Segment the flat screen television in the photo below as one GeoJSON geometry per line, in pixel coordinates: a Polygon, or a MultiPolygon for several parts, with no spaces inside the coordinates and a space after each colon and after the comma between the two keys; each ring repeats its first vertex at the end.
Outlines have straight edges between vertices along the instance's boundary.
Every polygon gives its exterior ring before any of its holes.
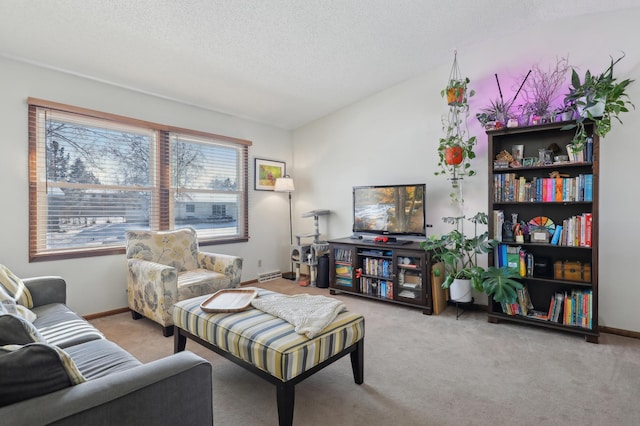
{"type": "Polygon", "coordinates": [[[361,186],[353,187],[353,232],[397,236],[426,236],[425,225],[426,220],[425,199],[426,184],[411,184],[409,185],[391,185],[361,186]]]}

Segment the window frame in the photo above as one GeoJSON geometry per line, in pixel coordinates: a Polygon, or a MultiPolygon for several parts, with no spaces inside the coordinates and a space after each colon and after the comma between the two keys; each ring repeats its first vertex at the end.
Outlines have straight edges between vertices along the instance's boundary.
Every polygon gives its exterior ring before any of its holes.
{"type": "Polygon", "coordinates": [[[231,237],[218,237],[198,238],[200,245],[212,245],[245,242],[249,239],[248,213],[248,150],[253,142],[247,140],[200,131],[176,127],[94,110],[28,97],[28,109],[29,139],[28,143],[29,155],[29,262],[119,254],[125,253],[125,245],[111,246],[105,248],[85,247],[45,250],[38,246],[38,238],[43,221],[38,219],[39,210],[46,209],[48,205],[40,199],[41,184],[38,180],[42,171],[37,168],[43,166],[37,162],[39,145],[38,110],[42,108],[86,118],[88,123],[92,118],[111,121],[118,125],[131,126],[148,129],[156,133],[156,144],[154,148],[157,155],[156,180],[153,184],[159,207],[153,211],[155,216],[150,220],[149,229],[156,230],[172,230],[171,215],[172,206],[171,189],[170,142],[172,134],[179,133],[232,144],[239,148],[240,155],[239,186],[241,187],[237,221],[239,229],[239,234],[231,237]]]}

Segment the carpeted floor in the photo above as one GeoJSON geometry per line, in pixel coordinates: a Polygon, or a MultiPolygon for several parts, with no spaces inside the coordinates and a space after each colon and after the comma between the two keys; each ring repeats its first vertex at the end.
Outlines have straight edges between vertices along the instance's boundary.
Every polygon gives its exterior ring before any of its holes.
{"type": "MultiPolygon", "coordinates": [[[[338,294],[333,296],[343,301],[350,310],[364,314],[366,321],[365,348],[365,383],[360,386],[354,384],[349,357],[343,358],[296,386],[294,424],[307,426],[322,425],[434,425],[607,425],[640,425],[640,340],[607,334],[601,334],[600,344],[588,343],[580,336],[509,323],[489,324],[484,312],[470,311],[456,320],[455,308],[449,307],[441,315],[427,316],[417,309],[338,294]]],[[[253,426],[277,424],[275,387],[260,378],[189,340],[186,348],[213,362],[214,418],[216,426],[253,426]]],[[[159,326],[145,318],[134,322],[128,312],[90,321],[100,330],[143,362],[171,355],[173,350],[173,339],[163,337],[159,326]]],[[[264,283],[259,286],[283,293],[329,294],[328,289],[299,286],[294,282],[281,279],[264,283]]]]}

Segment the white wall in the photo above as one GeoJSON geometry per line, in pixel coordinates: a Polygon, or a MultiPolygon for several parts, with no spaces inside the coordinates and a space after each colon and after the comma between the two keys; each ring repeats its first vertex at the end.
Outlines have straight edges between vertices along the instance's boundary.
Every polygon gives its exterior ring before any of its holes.
{"type": "MultiPolygon", "coordinates": [[[[321,225],[321,232],[328,238],[344,237],[351,234],[351,188],[357,185],[425,182],[427,186],[427,222],[434,225],[433,233],[447,230],[439,218],[453,214],[449,198],[449,184],[444,177],[436,176],[436,148],[441,132],[441,116],[446,112],[446,102],[440,98],[439,91],[446,83],[454,53],[438,68],[382,92],[299,129],[293,133],[294,165],[292,172],[299,190],[295,193],[296,229],[298,233],[310,231],[312,223],[298,217],[309,209],[329,209],[333,212],[321,225]]],[[[463,75],[469,76],[477,93],[471,102],[472,116],[498,95],[494,74],[498,73],[505,99],[510,98],[531,65],[538,63],[543,69],[555,63],[556,57],[567,57],[582,75],[587,68],[599,73],[609,65],[609,54],[617,58],[624,51],[627,55],[616,67],[615,76],[640,80],[639,8],[619,14],[603,14],[553,22],[540,27],[524,28],[518,33],[470,46],[458,47],[458,59],[463,75]]],[[[634,216],[640,209],[640,201],[637,195],[640,121],[640,81],[636,81],[629,89],[631,99],[636,101],[639,109],[623,115],[624,126],[616,125],[601,143],[599,291],[599,325],[640,332],[637,304],[640,299],[636,262],[640,232],[634,216]]],[[[471,133],[478,137],[478,177],[465,180],[465,195],[468,213],[487,210],[487,137],[474,118],[469,121],[471,133]]]]}
{"type": "Polygon", "coordinates": [[[253,190],[253,173],[254,157],[273,159],[292,163],[290,132],[234,117],[197,108],[119,88],[75,76],[0,58],[0,114],[3,118],[3,134],[0,143],[0,184],[2,199],[0,214],[1,232],[0,261],[21,277],[44,275],[61,275],[68,281],[68,305],[82,314],[91,314],[126,307],[126,280],[124,255],[118,255],[28,263],[28,154],[27,97],[34,97],[165,124],[251,140],[249,184],[249,242],[202,247],[204,251],[239,255],[245,259],[242,277],[243,281],[255,280],[259,271],[287,270],[289,232],[288,215],[288,203],[285,194],[253,190]],[[258,268],[258,259],[262,260],[262,267],[258,268]]]}

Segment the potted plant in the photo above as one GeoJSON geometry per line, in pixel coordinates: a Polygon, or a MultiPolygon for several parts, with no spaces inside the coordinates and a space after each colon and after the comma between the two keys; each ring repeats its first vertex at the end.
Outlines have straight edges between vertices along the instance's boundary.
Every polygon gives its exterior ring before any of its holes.
{"type": "Polygon", "coordinates": [[[575,102],[569,101],[566,101],[563,106],[558,107],[555,111],[557,117],[560,117],[560,121],[570,121],[573,119],[576,108],[575,102]]]}
{"type": "Polygon", "coordinates": [[[508,103],[501,99],[494,100],[490,100],[489,106],[483,109],[481,113],[476,114],[476,117],[485,128],[492,126],[497,129],[501,128],[506,126],[509,119],[512,115],[511,110],[512,103],[508,103]]]}
{"type": "MultiPolygon", "coordinates": [[[[432,260],[436,262],[443,261],[445,278],[442,287],[450,290],[452,300],[460,302],[471,302],[471,288],[491,296],[498,302],[513,303],[517,298],[516,290],[523,287],[515,278],[520,275],[507,268],[490,267],[486,269],[478,265],[478,255],[486,254],[497,245],[497,241],[489,238],[488,231],[478,234],[478,226],[488,224],[488,215],[483,212],[479,212],[469,219],[474,225],[474,232],[472,237],[465,235],[463,229],[464,216],[443,218],[444,222],[454,225],[454,229],[447,234],[430,236],[427,240],[421,242],[421,248],[431,252],[432,260]]],[[[434,269],[434,275],[439,276],[440,270],[434,269]]]]}
{"type": "MultiPolygon", "coordinates": [[[[441,90],[441,96],[444,97],[446,96],[448,105],[459,105],[466,101],[466,96],[467,86],[470,82],[469,78],[455,78],[450,80],[445,89],[441,90]]],[[[472,90],[468,96],[473,96],[474,92],[472,90]]]]}
{"type": "Polygon", "coordinates": [[[553,120],[550,116],[552,112],[551,104],[558,95],[558,92],[565,81],[567,72],[569,68],[568,59],[564,58],[557,58],[555,66],[551,66],[545,71],[537,64],[533,66],[525,78],[522,88],[523,97],[531,110],[533,124],[541,124],[553,120]]]}
{"type": "Polygon", "coordinates": [[[447,85],[440,93],[442,97],[447,97],[447,102],[449,106],[448,115],[443,117],[442,124],[445,135],[439,139],[438,152],[438,166],[441,171],[436,171],[434,175],[450,175],[454,187],[458,186],[457,181],[461,175],[473,176],[476,172],[471,169],[471,164],[469,160],[475,158],[474,146],[476,142],[475,136],[469,136],[466,120],[469,114],[468,98],[474,95],[475,91],[467,89],[471,79],[467,77],[461,77],[457,61],[457,53],[456,51],[447,85]]]}
{"type": "Polygon", "coordinates": [[[614,66],[623,59],[624,55],[615,60],[611,56],[611,63],[605,71],[597,75],[587,70],[582,80],[576,71],[572,68],[571,83],[568,93],[565,97],[565,103],[570,102],[574,103],[579,113],[575,124],[566,125],[563,129],[576,129],[572,143],[574,151],[580,151],[584,146],[588,137],[584,124],[585,120],[592,120],[596,123],[595,132],[602,139],[611,129],[611,119],[614,118],[622,124],[619,115],[623,112],[629,112],[628,106],[635,108],[626,92],[627,86],[635,80],[628,79],[618,81],[613,74],[614,66]]]}
{"type": "MultiPolygon", "coordinates": [[[[485,108],[481,113],[476,114],[476,117],[487,130],[504,127],[508,124],[509,119],[513,117],[511,109],[529,76],[531,72],[531,69],[524,79],[520,86],[511,100],[507,102],[504,101],[498,75],[495,74],[496,81],[499,92],[499,99],[491,100],[489,107],[485,108]]],[[[531,110],[531,105],[526,105],[527,109],[531,110]]]]}
{"type": "Polygon", "coordinates": [[[447,134],[439,140],[439,145],[437,151],[438,155],[440,171],[436,171],[434,175],[448,174],[452,175],[455,183],[455,178],[462,174],[470,176],[475,175],[475,170],[471,169],[471,164],[469,160],[475,159],[474,146],[476,142],[476,136],[467,137],[466,130],[455,129],[459,126],[454,123],[449,122],[445,123],[447,134]]]}

